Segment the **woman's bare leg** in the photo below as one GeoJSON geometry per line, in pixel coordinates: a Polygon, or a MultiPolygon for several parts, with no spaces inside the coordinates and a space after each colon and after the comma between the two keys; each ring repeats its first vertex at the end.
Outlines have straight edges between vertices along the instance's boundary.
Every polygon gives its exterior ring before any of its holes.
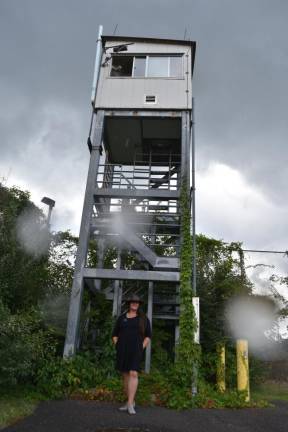
{"type": "Polygon", "coordinates": [[[125,372],[122,374],[123,378],[123,384],[125,395],[127,396],[127,400],[129,396],[128,391],[129,375],[129,373],[127,372],[125,372]]]}
{"type": "Polygon", "coordinates": [[[129,373],[128,392],[128,405],[133,405],[134,401],[138,386],[138,372],[136,371],[130,371],[129,373]]]}

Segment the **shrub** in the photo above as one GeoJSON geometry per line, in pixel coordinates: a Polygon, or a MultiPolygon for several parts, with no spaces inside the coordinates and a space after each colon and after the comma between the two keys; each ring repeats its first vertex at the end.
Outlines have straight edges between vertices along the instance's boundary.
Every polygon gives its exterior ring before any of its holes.
{"type": "Polygon", "coordinates": [[[0,300],[0,381],[1,385],[14,385],[20,383],[33,381],[38,365],[46,358],[54,354],[55,350],[53,335],[48,331],[42,328],[41,320],[37,311],[32,309],[28,312],[23,313],[11,314],[8,308],[3,305],[0,300]]]}
{"type": "MultiPolygon", "coordinates": [[[[245,400],[246,393],[234,390],[225,392],[224,394],[217,392],[212,386],[201,380],[199,381],[198,392],[196,396],[192,397],[190,386],[183,386],[182,381],[176,373],[174,367],[164,372],[154,371],[150,374],[141,373],[139,379],[140,383],[136,398],[138,404],[163,406],[174,409],[205,408],[238,408],[260,406],[267,406],[267,402],[261,401],[247,403],[245,400]]],[[[77,359],[69,361],[69,366],[64,370],[59,364],[58,371],[53,378],[54,383],[58,381],[59,389],[59,393],[53,393],[61,398],[61,386],[65,380],[66,395],[73,399],[108,401],[120,402],[125,399],[120,376],[106,378],[104,370],[98,370],[94,364],[91,380],[86,378],[81,371],[81,367],[76,366],[85,363],[89,369],[92,365],[86,364],[84,359],[80,355],[77,359]],[[60,374],[64,380],[59,379],[60,374]],[[67,373],[69,378],[69,384],[67,378],[67,373]],[[89,386],[89,381],[93,385],[89,386]],[[70,368],[74,371],[72,374],[70,368]],[[96,370],[98,372],[93,376],[96,370]]],[[[48,376],[48,383],[50,379],[48,376]]]]}
{"type": "Polygon", "coordinates": [[[105,371],[97,367],[95,360],[89,353],[81,353],[83,354],[78,354],[71,358],[65,359],[57,357],[52,361],[49,359],[43,361],[41,367],[38,369],[36,378],[37,388],[42,392],[51,398],[57,398],[68,397],[73,391],[90,388],[105,381],[105,371]]]}

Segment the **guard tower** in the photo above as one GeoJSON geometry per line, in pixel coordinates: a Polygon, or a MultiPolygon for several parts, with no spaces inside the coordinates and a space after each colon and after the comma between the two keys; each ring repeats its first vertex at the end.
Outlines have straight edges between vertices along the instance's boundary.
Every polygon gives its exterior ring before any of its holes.
{"type": "MultiPolygon", "coordinates": [[[[88,141],[90,160],[70,304],[64,353],[64,357],[73,356],[79,345],[79,324],[83,290],[88,289],[93,292],[104,289],[106,296],[113,301],[113,313],[116,317],[122,312],[125,297],[130,291],[140,290],[148,305],[147,314],[152,323],[155,319],[168,319],[175,324],[175,340],[178,334],[179,300],[179,285],[181,230],[180,191],[183,180],[187,181],[193,196],[193,165],[194,161],[192,149],[193,130],[192,81],[196,44],[192,41],[112,36],[103,36],[100,27],[97,48],[92,96],[92,118],[88,141]],[[89,242],[92,238],[97,240],[97,268],[89,268],[87,262],[87,253],[89,242]],[[104,250],[112,244],[118,251],[114,268],[105,268],[104,250]],[[123,263],[122,250],[129,251],[131,259],[129,265],[123,263]]],[[[150,369],[151,347],[146,351],[146,372],[150,369]]],[[[192,216],[194,220],[192,199],[192,216]]]]}

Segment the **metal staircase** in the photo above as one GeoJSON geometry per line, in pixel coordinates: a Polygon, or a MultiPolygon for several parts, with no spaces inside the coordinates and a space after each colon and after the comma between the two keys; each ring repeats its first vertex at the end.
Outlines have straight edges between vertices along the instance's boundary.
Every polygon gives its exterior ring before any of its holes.
{"type": "MultiPolygon", "coordinates": [[[[121,249],[129,249],[134,255],[139,266],[147,270],[152,269],[179,273],[180,221],[180,217],[178,199],[152,199],[144,197],[134,198],[135,191],[139,193],[144,190],[161,190],[179,192],[179,174],[180,168],[179,155],[162,155],[150,153],[139,158],[139,154],[135,154],[133,165],[127,166],[106,163],[100,164],[96,181],[98,192],[95,201],[91,229],[94,238],[121,249]],[[116,189],[129,193],[124,197],[115,199],[108,195],[116,189]],[[167,161],[165,166],[163,160],[167,161]],[[104,196],[100,192],[105,192],[104,196]]],[[[153,318],[162,319],[177,319],[179,314],[179,298],[177,294],[178,284],[174,282],[165,288],[155,282],[154,287],[153,310],[153,318]]],[[[117,295],[118,299],[115,299],[115,289],[113,282],[105,291],[106,298],[117,303],[114,310],[117,315],[123,312],[125,308],[125,299],[130,292],[138,292],[145,300],[147,293],[147,287],[143,288],[143,284],[122,281],[118,284],[117,295]]]]}

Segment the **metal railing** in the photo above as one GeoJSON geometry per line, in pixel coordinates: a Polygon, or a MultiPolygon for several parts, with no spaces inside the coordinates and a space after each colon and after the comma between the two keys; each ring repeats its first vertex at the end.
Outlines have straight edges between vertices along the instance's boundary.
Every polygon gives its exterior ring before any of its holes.
{"type": "Polygon", "coordinates": [[[96,202],[94,206],[94,213],[92,219],[92,224],[95,228],[94,233],[94,237],[98,238],[105,238],[116,245],[119,241],[123,242],[123,233],[121,231],[121,224],[125,224],[125,228],[142,240],[145,244],[159,256],[179,257],[180,249],[180,214],[177,200],[153,201],[146,199],[140,203],[136,200],[123,198],[121,199],[110,199],[109,205],[105,200],[96,202]]]}
{"type": "MultiPolygon", "coordinates": [[[[121,231],[118,218],[139,238],[152,250],[159,256],[179,257],[180,249],[180,215],[179,200],[166,198],[159,200],[148,198],[123,198],[120,193],[118,198],[96,196],[92,220],[92,224],[98,228],[94,230],[94,237],[105,238],[116,245],[120,241],[121,231]]],[[[104,163],[100,165],[97,177],[97,188],[145,190],[162,189],[171,191],[180,189],[180,155],[173,154],[151,153],[135,154],[133,165],[127,165],[104,163]]]]}
{"type": "Polygon", "coordinates": [[[180,166],[180,155],[170,153],[166,158],[163,158],[163,154],[153,154],[149,153],[145,159],[145,154],[141,154],[141,159],[137,159],[137,154],[135,155],[134,164],[132,165],[127,165],[111,163],[105,163],[99,165],[98,173],[96,182],[98,188],[112,188],[125,189],[129,188],[147,190],[151,189],[178,190],[180,184],[179,180],[180,166]],[[159,159],[159,155],[161,155],[161,160],[159,159]]]}
{"type": "Polygon", "coordinates": [[[174,217],[179,216],[179,203],[175,200],[163,200],[159,201],[146,199],[139,200],[141,199],[113,198],[101,198],[95,201],[95,208],[96,214],[101,215],[108,212],[109,213],[121,212],[131,218],[131,216],[136,214],[157,215],[165,217],[174,217]]]}

